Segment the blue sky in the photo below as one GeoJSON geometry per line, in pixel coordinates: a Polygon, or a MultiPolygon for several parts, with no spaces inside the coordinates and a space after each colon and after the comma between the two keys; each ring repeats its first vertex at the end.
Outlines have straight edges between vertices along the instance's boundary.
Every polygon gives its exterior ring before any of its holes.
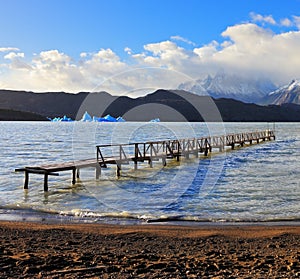
{"type": "MultiPolygon", "coordinates": [[[[194,0],[177,1],[173,0],[127,0],[84,0],[12,0],[8,1],[0,0],[0,23],[2,27],[0,31],[0,87],[41,91],[54,90],[61,90],[74,92],[93,89],[106,79],[122,72],[138,68],[153,67],[177,71],[195,79],[207,73],[213,74],[220,69],[248,74],[254,72],[263,74],[279,84],[288,82],[290,78],[300,78],[300,59],[296,52],[300,45],[300,0],[281,1],[277,0],[212,0],[208,1],[194,0]],[[275,65],[282,66],[282,71],[274,69],[275,65]],[[275,63],[271,57],[276,57],[275,63]]],[[[132,81],[139,78],[138,74],[131,78],[131,85],[122,79],[118,81],[128,88],[140,87],[132,81]]]]}

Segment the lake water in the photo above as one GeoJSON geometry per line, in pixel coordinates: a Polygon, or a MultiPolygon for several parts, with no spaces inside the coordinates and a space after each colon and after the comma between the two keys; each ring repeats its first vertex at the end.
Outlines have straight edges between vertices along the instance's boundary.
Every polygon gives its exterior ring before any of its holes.
{"type": "Polygon", "coordinates": [[[0,122],[1,133],[0,174],[0,219],[20,220],[52,220],[88,222],[128,222],[165,221],[170,220],[200,222],[217,222],[300,221],[300,129],[298,123],[276,123],[276,140],[221,153],[215,150],[214,155],[207,158],[198,158],[183,159],[179,162],[170,159],[164,168],[159,160],[151,169],[147,163],[139,165],[139,169],[134,172],[132,164],[123,166],[121,178],[117,179],[114,165],[103,170],[100,179],[96,181],[94,168],[81,170],[80,178],[75,185],[71,185],[71,172],[61,172],[59,176],[49,176],[49,192],[43,193],[43,175],[30,174],[29,190],[23,190],[24,173],[14,173],[15,168],[58,162],[95,157],[97,144],[137,142],[178,138],[188,138],[239,132],[262,130],[273,128],[273,124],[261,123],[86,123],[79,122],[67,123],[35,122],[0,122]]]}

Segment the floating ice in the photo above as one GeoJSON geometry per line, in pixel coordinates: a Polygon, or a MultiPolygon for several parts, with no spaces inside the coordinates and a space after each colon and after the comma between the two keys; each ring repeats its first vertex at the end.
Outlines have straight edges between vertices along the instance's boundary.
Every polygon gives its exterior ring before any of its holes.
{"type": "Polygon", "coordinates": [[[74,120],[70,118],[65,115],[61,118],[62,117],[56,117],[52,119],[49,119],[53,122],[73,122],[74,120]]]}
{"type": "Polygon", "coordinates": [[[125,118],[124,120],[120,115],[118,118],[116,118],[110,115],[109,114],[103,117],[99,117],[95,116],[91,117],[91,115],[86,111],[82,117],[80,121],[87,122],[125,122],[125,118]]]}
{"type": "Polygon", "coordinates": [[[118,122],[126,122],[126,120],[120,116],[115,120],[118,122]]]}
{"type": "Polygon", "coordinates": [[[116,119],[117,118],[115,118],[108,114],[109,115],[107,115],[103,118],[104,122],[117,122],[116,119]]]}
{"type": "Polygon", "coordinates": [[[80,121],[86,122],[90,122],[93,121],[93,120],[89,113],[86,111],[82,117],[80,121]]]}
{"type": "Polygon", "coordinates": [[[150,122],[160,122],[160,119],[159,118],[155,118],[155,119],[150,120],[150,122]]]}

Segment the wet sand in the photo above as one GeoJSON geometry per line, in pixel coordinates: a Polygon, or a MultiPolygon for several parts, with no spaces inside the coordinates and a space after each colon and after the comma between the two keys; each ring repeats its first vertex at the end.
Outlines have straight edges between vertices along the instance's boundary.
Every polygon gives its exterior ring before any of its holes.
{"type": "Polygon", "coordinates": [[[217,225],[205,226],[131,225],[66,224],[53,224],[18,222],[4,222],[0,223],[0,278],[250,278],[300,278],[300,226],[272,226],[262,225],[240,226],[217,225]]]}

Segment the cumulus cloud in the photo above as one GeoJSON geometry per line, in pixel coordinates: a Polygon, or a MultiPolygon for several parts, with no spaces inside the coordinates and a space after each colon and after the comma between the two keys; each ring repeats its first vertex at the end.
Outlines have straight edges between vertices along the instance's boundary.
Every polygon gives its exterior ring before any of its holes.
{"type": "Polygon", "coordinates": [[[300,70],[300,62],[298,58],[297,50],[300,43],[300,32],[290,32],[279,34],[272,33],[268,30],[264,29],[253,24],[243,24],[230,27],[221,34],[225,37],[229,37],[233,44],[220,51],[216,57],[216,62],[223,63],[225,62],[238,70],[255,71],[259,73],[263,73],[269,75],[278,80],[282,81],[298,74],[300,70]]]}
{"type": "Polygon", "coordinates": [[[24,53],[21,53],[11,52],[4,56],[5,60],[6,59],[12,60],[18,58],[24,58],[24,53]]]}
{"type": "MultiPolygon", "coordinates": [[[[199,48],[196,48],[193,50],[194,52],[200,59],[205,60],[207,58],[211,57],[216,53],[218,52],[219,43],[216,41],[212,41],[210,44],[203,46],[199,48]]],[[[230,42],[225,42],[228,43],[230,42]]]]}
{"type": "Polygon", "coordinates": [[[300,28],[300,16],[295,16],[295,15],[290,18],[283,18],[277,21],[274,19],[272,15],[266,15],[266,16],[252,12],[250,14],[251,21],[254,23],[262,23],[262,25],[266,24],[279,26],[290,27],[297,27],[299,30],[300,28]]]}
{"type": "Polygon", "coordinates": [[[192,62],[190,61],[192,53],[182,47],[180,47],[175,43],[168,40],[161,42],[157,43],[153,43],[145,45],[144,48],[147,51],[143,55],[139,57],[139,61],[142,62],[148,66],[157,67],[166,67],[171,70],[181,70],[182,67],[187,61],[192,62]]]}
{"type": "Polygon", "coordinates": [[[300,44],[300,32],[292,31],[280,34],[276,34],[269,30],[252,23],[246,23],[228,27],[222,34],[224,41],[220,42],[214,41],[199,48],[189,51],[180,47],[173,42],[167,41],[146,45],[145,48],[148,52],[134,56],[138,58],[140,63],[142,62],[147,65],[165,67],[169,69],[185,73],[196,79],[202,72],[217,72],[221,68],[226,71],[230,71],[241,74],[258,76],[262,74],[278,83],[287,82],[300,72],[300,63],[297,49],[300,44]]]}
{"type": "Polygon", "coordinates": [[[254,22],[259,22],[266,23],[274,25],[276,24],[276,22],[273,17],[272,15],[263,16],[263,15],[252,12],[251,11],[250,16],[254,22]]]}
{"type": "Polygon", "coordinates": [[[45,64],[43,65],[60,64],[67,64],[71,61],[71,57],[63,53],[61,53],[57,50],[50,50],[48,51],[42,51],[35,60],[36,63],[45,64]]]}
{"type": "Polygon", "coordinates": [[[83,58],[87,57],[89,55],[85,52],[81,52],[83,53],[80,53],[80,57],[83,58]]]}
{"type": "Polygon", "coordinates": [[[13,52],[18,51],[21,49],[14,47],[0,47],[0,52],[13,52]]]}
{"type": "MultiPolygon", "coordinates": [[[[191,44],[185,47],[178,43],[187,40],[179,36],[173,36],[169,40],[149,43],[143,46],[143,51],[134,54],[128,46],[124,50],[130,58],[130,64],[111,49],[100,49],[94,53],[80,52],[78,60],[58,50],[47,50],[36,54],[30,59],[17,49],[2,48],[2,52],[9,52],[5,55],[6,63],[0,64],[1,72],[0,83],[3,88],[21,89],[37,91],[66,91],[70,92],[106,90],[115,94],[142,92],[144,88],[176,88],[178,84],[191,78],[197,79],[205,74],[213,74],[222,69],[227,72],[257,76],[264,75],[277,84],[287,83],[294,78],[300,78],[300,62],[299,57],[300,31],[290,31],[279,33],[272,32],[268,27],[259,26],[259,22],[274,24],[273,16],[261,16],[253,13],[252,20],[257,22],[238,24],[226,28],[221,35],[221,39],[212,41],[199,47],[191,48],[191,44]]],[[[283,19],[276,25],[289,26],[300,25],[300,17],[294,16],[292,20],[283,19]]]]}

